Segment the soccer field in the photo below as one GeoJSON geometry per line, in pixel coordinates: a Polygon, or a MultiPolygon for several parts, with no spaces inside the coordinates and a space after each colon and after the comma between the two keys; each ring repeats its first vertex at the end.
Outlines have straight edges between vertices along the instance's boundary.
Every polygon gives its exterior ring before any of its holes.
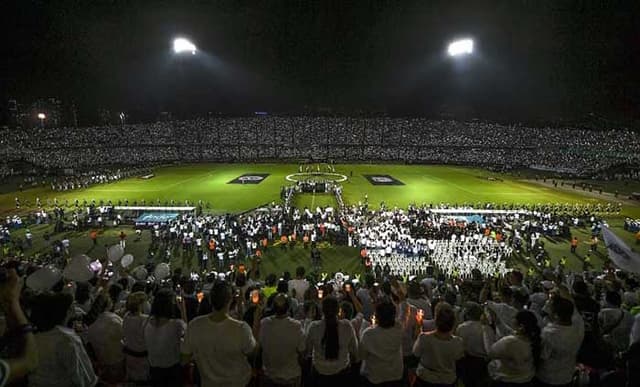
{"type": "MultiPolygon", "coordinates": [[[[145,200],[147,205],[161,203],[184,205],[186,199],[192,204],[202,200],[205,204],[205,211],[215,213],[242,212],[273,201],[280,202],[280,188],[291,183],[285,177],[298,171],[298,164],[197,164],[156,168],[152,179],[131,178],[111,184],[98,185],[82,190],[56,192],[44,187],[0,195],[0,209],[5,216],[15,212],[14,198],[18,197],[23,204],[20,211],[24,213],[30,210],[38,196],[44,204],[57,198],[59,203],[90,200],[118,203],[128,201],[129,205],[145,200]]],[[[343,184],[343,197],[346,204],[360,202],[367,195],[370,206],[378,207],[382,201],[388,206],[405,207],[410,204],[441,203],[457,204],[485,202],[529,204],[543,203],[606,203],[601,199],[526,182],[509,176],[477,168],[425,165],[412,165],[359,164],[355,165],[335,165],[336,172],[349,178],[343,184]]],[[[297,265],[308,266],[308,252],[299,248],[292,251],[270,250],[264,261],[264,272],[294,271],[297,265]]],[[[358,252],[355,248],[326,246],[323,250],[323,270],[330,272],[338,270],[359,270],[358,252]]],[[[569,256],[569,269],[581,269],[581,257],[587,253],[587,244],[580,245],[577,256],[570,256],[568,240],[548,240],[545,244],[554,264],[563,254],[569,256]]],[[[72,255],[81,253],[96,257],[103,255],[101,247],[92,248],[85,232],[68,232],[63,235],[72,240],[72,255]]],[[[624,216],[640,217],[640,206],[624,205],[622,215],[608,218],[613,230],[630,244],[634,244],[634,235],[621,229],[624,216]]],[[[333,194],[307,194],[296,195],[294,203],[297,207],[336,206],[333,194]]],[[[27,251],[29,255],[47,252],[47,244],[40,240],[45,231],[51,233],[52,225],[31,227],[34,234],[34,249],[27,251]]],[[[130,243],[126,249],[136,257],[136,264],[143,263],[150,240],[145,232],[141,241],[130,243]]],[[[131,235],[134,229],[128,226],[104,229],[100,234],[100,246],[117,243],[117,235],[121,229],[131,235]]],[[[589,239],[589,231],[584,229],[571,229],[583,242],[589,239]]],[[[191,267],[193,263],[174,256],[173,265],[191,267]]],[[[526,267],[525,257],[517,257],[512,266],[526,267]]],[[[601,266],[605,255],[592,257],[594,266],[601,266]]],[[[22,237],[25,231],[19,230],[12,235],[22,237]]]]}
{"type": "MultiPolygon", "coordinates": [[[[246,211],[263,204],[278,201],[281,187],[290,184],[284,177],[299,171],[296,164],[198,164],[165,167],[154,169],[155,177],[148,179],[132,178],[109,184],[92,186],[87,189],[62,192],[54,192],[47,187],[0,195],[0,208],[5,211],[14,209],[14,197],[19,197],[23,204],[33,204],[38,196],[43,203],[56,197],[61,202],[101,200],[116,202],[128,200],[130,205],[144,199],[147,204],[165,203],[174,200],[176,205],[183,205],[186,199],[195,204],[200,200],[209,204],[209,210],[217,213],[246,211]],[[261,182],[229,183],[242,175],[269,174],[261,182]]],[[[544,187],[518,180],[505,175],[474,168],[430,165],[418,166],[374,164],[336,165],[336,171],[350,178],[344,184],[344,199],[347,204],[360,202],[368,195],[369,204],[375,208],[383,201],[389,206],[405,207],[411,203],[446,203],[455,204],[484,202],[507,203],[597,203],[599,199],[544,187]],[[403,185],[373,185],[365,176],[389,176],[403,185]]],[[[307,194],[298,202],[307,205],[317,205],[332,204],[331,200],[319,194],[315,201],[312,194],[307,194]]],[[[638,214],[638,207],[626,207],[627,211],[638,214]]]]}

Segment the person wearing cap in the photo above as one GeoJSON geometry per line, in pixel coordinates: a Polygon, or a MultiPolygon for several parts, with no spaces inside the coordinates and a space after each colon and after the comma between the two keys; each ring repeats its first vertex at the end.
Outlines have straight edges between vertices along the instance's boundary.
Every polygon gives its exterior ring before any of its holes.
{"type": "Polygon", "coordinates": [[[279,293],[273,297],[272,306],[275,315],[262,319],[260,325],[259,342],[262,349],[263,368],[265,376],[265,386],[299,386],[301,375],[300,359],[305,349],[305,340],[301,323],[289,317],[289,300],[287,294],[279,293]]]}

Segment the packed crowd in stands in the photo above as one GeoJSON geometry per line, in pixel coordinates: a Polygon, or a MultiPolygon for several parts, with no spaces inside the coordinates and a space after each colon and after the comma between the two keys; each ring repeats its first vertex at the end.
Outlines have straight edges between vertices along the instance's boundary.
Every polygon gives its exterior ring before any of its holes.
{"type": "MultiPolygon", "coordinates": [[[[567,273],[562,263],[554,268],[545,253],[544,237],[570,238],[569,225],[592,229],[591,252],[597,251],[600,216],[620,212],[620,206],[552,204],[547,205],[441,204],[371,210],[366,203],[344,206],[338,189],[339,209],[294,209],[289,202],[300,187],[282,190],[285,206],[273,205],[246,214],[220,216],[188,214],[144,231],[153,236],[146,262],[135,267],[126,255],[127,235],[121,232],[119,245],[99,260],[69,256],[71,242],[63,233],[67,223],[75,230],[87,230],[95,246],[100,242],[94,229],[119,224],[122,218],[97,203],[38,203],[39,212],[25,220],[18,216],[8,216],[0,229],[3,265],[0,269],[0,303],[4,312],[5,339],[0,365],[0,381],[32,386],[150,385],[155,386],[430,386],[570,386],[576,378],[584,385],[640,386],[640,279],[606,265],[597,272],[585,262],[583,273],[567,273]],[[308,249],[313,272],[298,268],[295,273],[262,273],[260,257],[265,249],[288,249],[300,243],[308,249]],[[319,243],[347,245],[361,249],[363,273],[323,273],[319,243]],[[51,251],[28,261],[23,258],[31,247],[33,234],[27,229],[22,240],[13,236],[14,229],[54,222],[55,235],[44,234],[51,251]],[[523,274],[510,268],[513,255],[529,258],[539,266],[523,274]],[[167,262],[178,256],[183,266],[172,270],[167,262]],[[473,216],[477,209],[502,211],[473,216]]],[[[418,118],[264,117],[202,119],[178,122],[85,128],[38,128],[2,132],[1,150],[7,161],[26,161],[42,169],[73,169],[77,175],[52,181],[52,189],[67,190],[145,174],[145,170],[101,167],[112,165],[135,167],[178,161],[253,161],[281,159],[424,162],[534,168],[589,177],[610,167],[640,163],[640,138],[632,131],[619,129],[531,128],[476,122],[437,121],[418,118]]],[[[627,219],[624,228],[637,233],[638,221],[627,219]]],[[[637,178],[637,172],[622,172],[622,178],[637,178]]],[[[0,175],[11,175],[10,168],[3,165],[0,175]]]]}
{"type": "Polygon", "coordinates": [[[414,118],[299,117],[262,116],[254,117],[218,118],[130,125],[81,128],[37,128],[2,132],[5,139],[0,150],[9,160],[24,160],[44,168],[84,168],[108,164],[137,165],[173,162],[224,161],[253,161],[283,159],[298,159],[361,161],[375,160],[414,163],[446,163],[516,167],[535,166],[542,169],[570,172],[576,175],[588,175],[618,165],[637,165],[640,158],[640,140],[634,131],[623,129],[590,130],[575,128],[536,128],[478,122],[463,122],[414,118]]]}

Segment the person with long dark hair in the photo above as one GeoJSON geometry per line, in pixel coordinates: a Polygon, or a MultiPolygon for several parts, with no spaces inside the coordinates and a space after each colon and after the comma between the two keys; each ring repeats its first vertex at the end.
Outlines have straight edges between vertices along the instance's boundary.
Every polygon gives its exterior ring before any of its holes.
{"type": "Polygon", "coordinates": [[[494,383],[494,387],[502,387],[531,386],[536,372],[536,367],[539,363],[541,352],[541,333],[536,316],[532,312],[524,310],[517,313],[515,319],[515,331],[512,335],[508,335],[495,342],[493,340],[495,334],[490,323],[485,329],[484,340],[487,353],[491,361],[488,367],[489,373],[494,383]]]}
{"type": "Polygon", "coordinates": [[[187,324],[181,319],[176,317],[176,296],[172,289],[164,288],[158,291],[154,297],[148,322],[144,327],[144,339],[148,354],[150,369],[151,384],[155,387],[170,386],[181,386],[183,381],[180,361],[181,345],[187,324]]]}
{"type": "Polygon", "coordinates": [[[322,301],[323,320],[312,322],[309,327],[307,339],[307,348],[312,351],[312,365],[318,386],[333,386],[345,383],[348,379],[350,365],[355,361],[357,352],[357,341],[355,333],[349,321],[338,319],[339,303],[335,297],[329,296],[322,301]]]}

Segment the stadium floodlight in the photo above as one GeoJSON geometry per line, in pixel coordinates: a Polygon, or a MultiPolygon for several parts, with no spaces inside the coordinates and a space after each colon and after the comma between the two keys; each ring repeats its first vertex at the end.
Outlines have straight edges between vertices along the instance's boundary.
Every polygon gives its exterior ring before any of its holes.
{"type": "Polygon", "coordinates": [[[197,50],[195,45],[190,41],[184,38],[176,38],[173,42],[173,47],[174,53],[179,54],[181,54],[187,52],[191,52],[192,55],[195,55],[197,50]]]}
{"type": "Polygon", "coordinates": [[[457,40],[450,43],[447,50],[449,55],[455,57],[459,56],[468,55],[473,52],[473,47],[474,43],[472,39],[460,39],[462,40],[457,40]]]}
{"type": "Polygon", "coordinates": [[[40,124],[41,128],[44,128],[44,120],[46,119],[46,115],[43,113],[41,112],[37,114],[37,118],[40,120],[40,124]]]}

